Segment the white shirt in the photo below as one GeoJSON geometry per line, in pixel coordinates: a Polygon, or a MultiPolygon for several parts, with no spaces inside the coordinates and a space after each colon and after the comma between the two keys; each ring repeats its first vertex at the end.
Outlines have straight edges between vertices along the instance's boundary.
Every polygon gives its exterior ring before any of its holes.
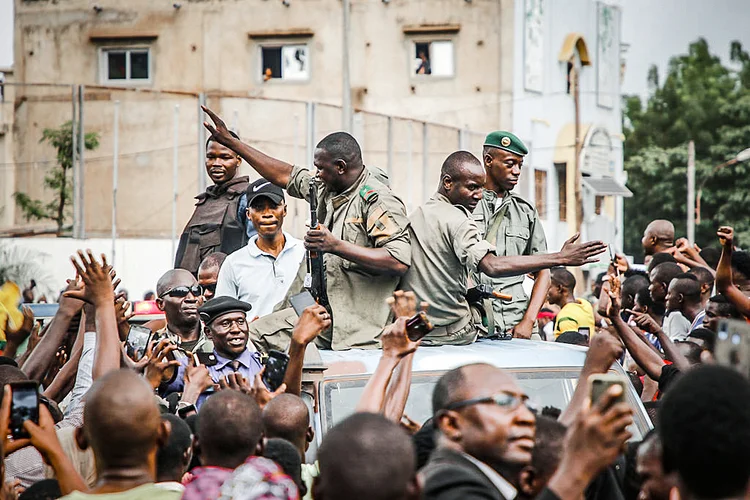
{"type": "Polygon", "coordinates": [[[517,495],[517,491],[514,486],[488,465],[463,452],[463,456],[479,468],[493,484],[503,497],[509,500],[515,499],[517,495]]]}
{"type": "Polygon", "coordinates": [[[285,244],[280,254],[276,257],[260,250],[257,245],[258,235],[254,236],[245,247],[238,250],[228,256],[221,267],[214,296],[228,296],[252,304],[252,309],[248,313],[248,318],[262,317],[271,313],[275,305],[283,300],[298,272],[300,264],[305,256],[305,248],[301,241],[284,232],[285,244]]]}
{"type": "Polygon", "coordinates": [[[686,340],[691,328],[691,322],[679,311],[672,311],[664,318],[662,328],[669,338],[673,341],[682,341],[686,340]]]}

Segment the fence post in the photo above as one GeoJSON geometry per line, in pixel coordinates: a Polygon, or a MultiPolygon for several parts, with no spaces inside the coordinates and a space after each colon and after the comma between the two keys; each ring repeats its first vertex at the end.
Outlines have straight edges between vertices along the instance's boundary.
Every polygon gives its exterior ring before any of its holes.
{"type": "Polygon", "coordinates": [[[314,148],[315,140],[315,116],[316,106],[314,102],[310,101],[306,103],[306,158],[309,166],[313,165],[314,148]]]}
{"type": "Polygon", "coordinates": [[[71,113],[71,157],[73,173],[73,196],[72,200],[73,208],[73,238],[79,238],[79,212],[80,208],[79,203],[79,189],[80,175],[77,154],[78,145],[77,122],[76,118],[77,108],[77,87],[71,84],[71,102],[72,106],[71,113]]]}
{"type": "Polygon", "coordinates": [[[429,150],[428,123],[423,121],[422,148],[423,152],[422,173],[422,179],[423,183],[422,190],[422,199],[420,204],[423,204],[429,197],[429,191],[430,193],[428,176],[429,170],[429,164],[430,160],[429,155],[429,150]]]}
{"type": "Polygon", "coordinates": [[[115,100],[114,105],[113,144],[113,162],[112,185],[112,194],[113,198],[112,203],[111,240],[112,247],[111,262],[115,268],[117,224],[117,197],[118,183],[119,161],[119,116],[120,100],[115,100]]]}
{"type": "Polygon", "coordinates": [[[392,177],[393,173],[393,118],[389,115],[387,119],[387,173],[390,179],[392,177]]]}
{"type": "Polygon", "coordinates": [[[201,106],[206,104],[206,97],[205,93],[200,93],[198,96],[198,121],[197,125],[198,141],[198,156],[197,160],[198,188],[198,193],[201,193],[205,191],[207,187],[207,183],[205,169],[205,144],[207,139],[206,134],[206,130],[203,124],[203,113],[201,106]]]}
{"type": "Polygon", "coordinates": [[[179,122],[179,104],[175,104],[174,109],[173,134],[173,189],[172,212],[171,229],[172,251],[172,259],[174,259],[176,254],[176,217],[178,190],[178,147],[179,136],[178,132],[179,122]]]}
{"type": "Polygon", "coordinates": [[[407,189],[407,207],[409,212],[411,212],[413,208],[413,184],[414,180],[412,155],[413,151],[413,132],[412,127],[413,123],[410,119],[408,122],[407,147],[408,162],[407,189]]]}
{"type": "Polygon", "coordinates": [[[85,221],[85,192],[84,188],[85,168],[85,148],[84,115],[84,105],[85,85],[79,85],[78,96],[78,110],[79,114],[78,129],[78,145],[79,149],[78,154],[79,164],[77,188],[79,189],[77,194],[79,214],[78,221],[79,225],[78,232],[78,238],[85,239],[86,234],[85,221]]]}

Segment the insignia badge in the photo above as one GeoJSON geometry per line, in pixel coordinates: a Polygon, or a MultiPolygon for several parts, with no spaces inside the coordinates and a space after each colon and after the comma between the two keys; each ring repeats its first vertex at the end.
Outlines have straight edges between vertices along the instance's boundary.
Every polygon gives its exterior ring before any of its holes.
{"type": "Polygon", "coordinates": [[[501,144],[503,147],[507,147],[510,146],[511,142],[511,140],[510,138],[506,136],[501,139],[501,144]]]}

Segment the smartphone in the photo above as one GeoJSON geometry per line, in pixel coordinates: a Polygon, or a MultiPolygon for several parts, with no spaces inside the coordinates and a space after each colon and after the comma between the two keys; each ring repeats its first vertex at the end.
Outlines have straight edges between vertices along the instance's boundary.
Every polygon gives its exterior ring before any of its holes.
{"type": "Polygon", "coordinates": [[[746,376],[750,376],[750,325],[743,321],[726,319],[720,321],[717,328],[717,334],[714,355],[717,364],[729,367],[741,373],[746,376]]]}
{"type": "Polygon", "coordinates": [[[271,350],[268,355],[265,365],[265,370],[263,374],[262,379],[267,388],[272,392],[278,389],[283,382],[289,360],[289,356],[282,352],[275,350],[271,350]]]}
{"type": "Polygon", "coordinates": [[[304,291],[300,293],[290,297],[290,302],[297,315],[301,316],[303,312],[306,308],[311,306],[316,305],[316,301],[308,290],[304,290],[304,291]]]}
{"type": "Polygon", "coordinates": [[[148,328],[138,325],[131,325],[126,341],[126,350],[127,354],[132,360],[137,362],[142,359],[145,354],[152,336],[152,332],[148,328]]]}
{"type": "Polygon", "coordinates": [[[611,386],[619,384],[622,388],[622,394],[612,404],[620,403],[625,401],[625,392],[628,386],[629,380],[619,374],[599,374],[591,375],[589,379],[591,390],[591,402],[592,406],[596,404],[603,395],[608,391],[611,386]]]}
{"type": "Polygon", "coordinates": [[[26,420],[30,420],[36,424],[39,424],[39,398],[38,383],[34,381],[25,381],[21,382],[10,383],[12,394],[10,415],[9,430],[14,439],[22,439],[30,437],[22,425],[26,420]]]}
{"type": "Polygon", "coordinates": [[[420,340],[434,329],[425,312],[420,311],[406,321],[406,329],[408,338],[413,342],[420,340]]]}

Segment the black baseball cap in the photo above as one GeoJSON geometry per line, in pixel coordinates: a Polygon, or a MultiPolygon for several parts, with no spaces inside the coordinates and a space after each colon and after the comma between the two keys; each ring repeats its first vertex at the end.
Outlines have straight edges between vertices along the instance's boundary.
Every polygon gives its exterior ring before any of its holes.
{"type": "Polygon", "coordinates": [[[248,208],[257,197],[267,197],[275,203],[278,204],[285,202],[284,190],[275,185],[271,182],[263,178],[260,178],[248,186],[246,192],[248,208]]]}

